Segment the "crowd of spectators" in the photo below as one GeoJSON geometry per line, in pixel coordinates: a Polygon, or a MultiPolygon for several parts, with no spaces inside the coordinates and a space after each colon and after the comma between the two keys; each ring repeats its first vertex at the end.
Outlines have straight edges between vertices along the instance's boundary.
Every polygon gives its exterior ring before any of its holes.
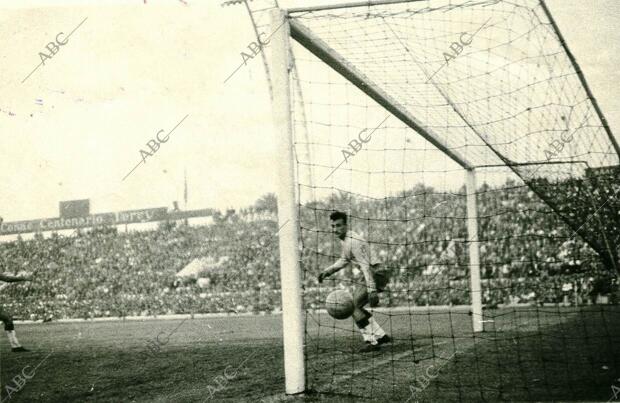
{"type": "Polygon", "coordinates": [[[554,209],[561,216],[570,224],[573,230],[586,240],[591,247],[596,250],[606,266],[614,269],[619,259],[618,250],[620,243],[620,166],[608,166],[610,167],[587,168],[584,175],[575,175],[568,178],[559,179],[539,178],[531,181],[531,185],[554,209]]]}
{"type": "MultiPolygon", "coordinates": [[[[46,320],[69,318],[119,317],[188,313],[277,311],[281,310],[277,224],[274,211],[258,216],[249,210],[216,216],[212,225],[191,226],[180,222],[164,222],[155,230],[139,232],[121,232],[113,228],[97,228],[66,237],[55,234],[46,238],[39,234],[30,240],[19,240],[0,244],[0,263],[5,271],[15,273],[25,270],[36,274],[34,282],[6,286],[0,295],[0,303],[21,319],[46,320]],[[220,269],[201,273],[202,280],[175,281],[175,274],[194,259],[205,257],[226,258],[220,269]]],[[[364,235],[372,245],[371,249],[394,274],[384,300],[388,306],[469,305],[470,298],[466,200],[464,188],[454,193],[444,193],[419,185],[401,194],[380,200],[340,193],[329,198],[300,206],[301,262],[303,272],[304,300],[307,308],[321,308],[326,294],[334,287],[347,286],[361,276],[349,267],[326,283],[318,284],[317,273],[339,257],[340,245],[330,230],[328,216],[335,208],[349,213],[351,228],[364,235]]],[[[583,304],[615,302],[616,274],[602,265],[595,251],[578,237],[544,204],[528,188],[509,181],[500,187],[482,186],[478,194],[480,258],[484,304],[490,308],[503,304],[583,304]]]]}

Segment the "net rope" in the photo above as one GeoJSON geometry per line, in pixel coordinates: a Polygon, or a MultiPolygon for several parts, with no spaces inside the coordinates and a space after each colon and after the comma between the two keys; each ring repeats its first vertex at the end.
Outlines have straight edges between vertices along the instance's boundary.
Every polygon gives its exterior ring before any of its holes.
{"type": "Polygon", "coordinates": [[[443,145],[441,150],[291,38],[296,68],[290,71],[291,88],[301,88],[303,99],[293,90],[291,102],[298,189],[306,329],[306,373],[309,388],[341,398],[404,401],[538,400],[606,397],[618,368],[618,334],[614,330],[617,312],[613,263],[618,236],[618,155],[598,113],[543,6],[539,1],[448,1],[438,0],[293,13],[288,17],[365,78],[368,86],[379,88],[396,105],[415,117],[443,145]],[[360,272],[349,266],[322,284],[317,283],[317,274],[340,258],[341,245],[330,229],[329,213],[338,210],[348,214],[350,228],[362,237],[393,276],[373,317],[394,340],[378,353],[360,354],[361,336],[351,320],[335,321],[321,311],[329,291],[365,285],[360,272]],[[464,168],[448,154],[456,155],[476,170],[479,239],[483,312],[484,333],[472,332],[470,267],[464,168]]]}

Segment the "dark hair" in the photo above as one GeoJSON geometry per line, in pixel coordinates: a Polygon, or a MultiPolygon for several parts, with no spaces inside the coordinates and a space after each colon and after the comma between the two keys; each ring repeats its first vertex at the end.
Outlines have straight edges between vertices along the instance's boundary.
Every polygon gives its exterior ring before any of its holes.
{"type": "Polygon", "coordinates": [[[339,211],[335,211],[330,214],[330,219],[333,221],[337,221],[335,220],[342,219],[346,225],[347,221],[347,214],[343,212],[339,211]]]}

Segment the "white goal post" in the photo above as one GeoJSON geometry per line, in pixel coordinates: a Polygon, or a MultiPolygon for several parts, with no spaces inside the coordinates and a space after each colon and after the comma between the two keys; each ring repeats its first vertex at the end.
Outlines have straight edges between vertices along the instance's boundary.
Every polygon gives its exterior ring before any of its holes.
{"type": "Polygon", "coordinates": [[[469,251],[470,291],[471,295],[472,323],[474,333],[484,331],[484,325],[482,310],[482,292],[480,270],[480,253],[478,229],[478,217],[475,170],[466,170],[467,216],[468,243],[469,251]]]}
{"type": "MultiPolygon", "coordinates": [[[[447,155],[465,169],[467,195],[468,239],[472,310],[472,325],[474,333],[483,331],[478,231],[477,218],[475,173],[469,161],[457,152],[451,149],[429,128],[425,126],[353,66],[344,62],[338,53],[298,24],[293,27],[288,18],[288,10],[274,9],[271,13],[271,77],[273,88],[273,115],[275,132],[278,137],[278,161],[279,170],[278,203],[280,262],[282,294],[284,359],[286,394],[295,394],[305,392],[304,334],[303,309],[299,239],[299,222],[295,183],[291,89],[289,75],[293,66],[290,48],[290,38],[294,39],[412,129],[447,155]]],[[[400,2],[392,0],[372,2],[378,4],[400,2]]]]}
{"type": "Polygon", "coordinates": [[[277,158],[279,183],[277,191],[281,287],[285,382],[285,394],[302,393],[305,389],[303,304],[302,297],[299,240],[299,223],[295,187],[294,160],[292,134],[291,98],[289,80],[290,57],[289,40],[289,26],[285,11],[275,8],[271,13],[271,33],[273,100],[273,114],[274,130],[277,136],[278,152],[277,158]]]}

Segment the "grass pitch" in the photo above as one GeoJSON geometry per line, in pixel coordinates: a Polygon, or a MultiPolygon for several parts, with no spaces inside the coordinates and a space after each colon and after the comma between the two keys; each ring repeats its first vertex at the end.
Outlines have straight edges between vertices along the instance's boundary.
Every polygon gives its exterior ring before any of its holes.
{"type": "Polygon", "coordinates": [[[543,307],[485,311],[485,333],[471,334],[471,318],[465,310],[377,313],[376,318],[396,340],[376,353],[360,354],[361,338],[349,320],[335,322],[325,314],[307,314],[306,371],[310,391],[305,397],[281,399],[284,386],[281,316],[238,316],[196,319],[25,324],[17,324],[19,340],[33,352],[19,354],[11,352],[5,337],[0,347],[2,402],[225,402],[316,401],[339,402],[373,401],[377,402],[522,401],[613,401],[612,385],[620,387],[620,308],[615,306],[590,306],[577,308],[543,307]],[[25,383],[14,377],[25,373],[25,383]]]}

